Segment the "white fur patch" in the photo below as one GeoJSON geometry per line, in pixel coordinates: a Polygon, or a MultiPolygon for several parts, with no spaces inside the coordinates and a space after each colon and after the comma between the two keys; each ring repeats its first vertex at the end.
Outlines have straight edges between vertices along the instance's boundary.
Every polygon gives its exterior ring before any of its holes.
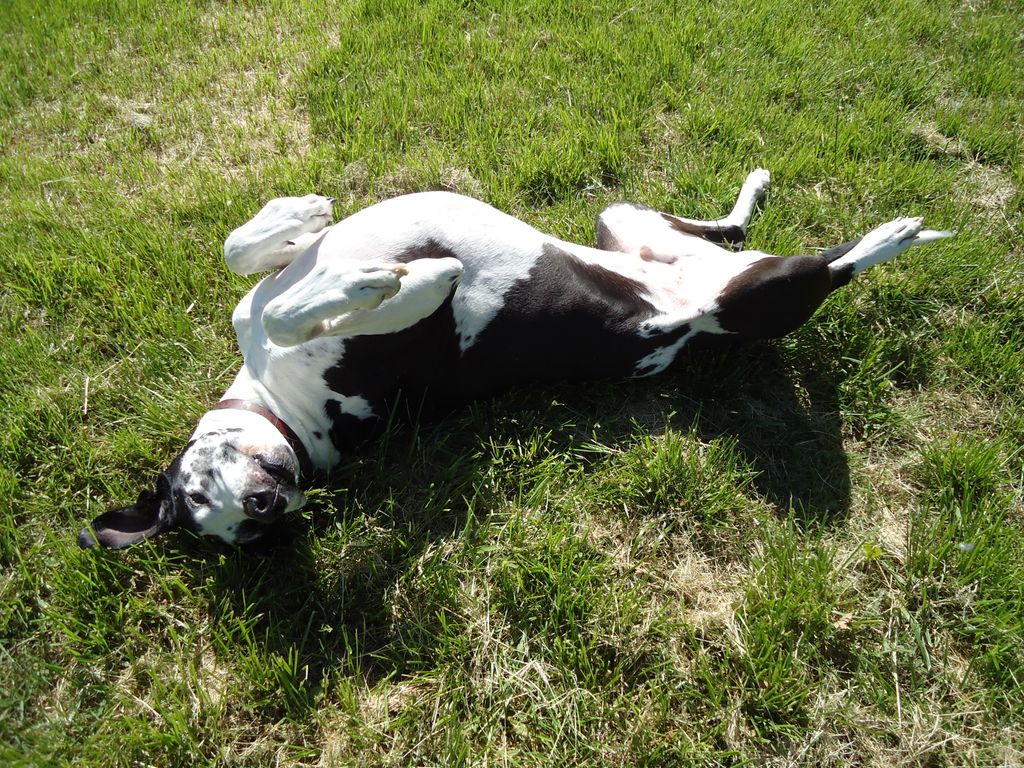
{"type": "MultiPolygon", "coordinates": [[[[683,336],[671,344],[660,348],[639,360],[635,368],[636,375],[644,377],[659,374],[670,366],[681,349],[696,335],[702,332],[721,335],[727,333],[719,326],[713,314],[707,313],[702,313],[686,321],[690,326],[690,330],[683,336]]],[[[676,323],[674,327],[679,327],[681,323],[676,323]]]]}
{"type": "Polygon", "coordinates": [[[367,399],[360,396],[355,396],[333,395],[330,399],[338,403],[342,413],[364,420],[383,415],[376,413],[367,399]]]}

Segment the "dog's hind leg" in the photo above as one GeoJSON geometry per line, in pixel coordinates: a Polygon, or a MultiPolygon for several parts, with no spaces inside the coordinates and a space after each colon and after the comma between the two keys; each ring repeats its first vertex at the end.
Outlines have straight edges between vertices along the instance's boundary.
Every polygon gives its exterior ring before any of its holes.
{"type": "Polygon", "coordinates": [[[387,334],[407,328],[435,312],[456,288],[463,272],[462,263],[454,257],[416,259],[405,264],[370,264],[345,260],[322,262],[299,281],[267,303],[262,312],[262,323],[268,338],[278,346],[294,346],[323,336],[350,336],[387,334]]]}
{"type": "Polygon", "coordinates": [[[767,170],[757,169],[747,176],[732,211],[725,218],[706,221],[674,216],[629,203],[615,204],[604,210],[597,218],[597,246],[604,250],[638,253],[643,259],[671,263],[679,256],[691,250],[693,237],[718,245],[724,245],[731,248],[741,246],[745,238],[747,228],[758,202],[763,198],[770,183],[770,175],[767,170]]]}
{"type": "Polygon", "coordinates": [[[882,225],[859,240],[844,244],[816,256],[798,256],[783,258],[767,256],[752,263],[726,284],[715,301],[714,319],[722,332],[748,339],[780,337],[794,330],[809,318],[829,294],[871,266],[891,260],[913,245],[928,243],[951,236],[952,232],[921,230],[921,218],[900,218],[882,225]]]}
{"type": "Polygon", "coordinates": [[[311,194],[303,197],[287,197],[271,200],[250,220],[230,233],[224,243],[224,256],[229,268],[240,275],[284,268],[321,237],[321,231],[331,222],[334,199],[311,194]]]}

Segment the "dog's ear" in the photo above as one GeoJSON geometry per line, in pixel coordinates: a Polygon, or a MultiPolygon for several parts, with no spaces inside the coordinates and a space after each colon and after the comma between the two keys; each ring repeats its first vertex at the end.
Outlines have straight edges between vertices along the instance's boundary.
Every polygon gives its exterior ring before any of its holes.
{"type": "Polygon", "coordinates": [[[161,476],[156,493],[147,490],[140,493],[137,502],[130,506],[109,511],[96,517],[91,524],[80,531],[78,538],[78,545],[83,548],[90,548],[97,545],[107,548],[118,549],[127,547],[152,537],[173,527],[175,517],[166,479],[161,476]]]}

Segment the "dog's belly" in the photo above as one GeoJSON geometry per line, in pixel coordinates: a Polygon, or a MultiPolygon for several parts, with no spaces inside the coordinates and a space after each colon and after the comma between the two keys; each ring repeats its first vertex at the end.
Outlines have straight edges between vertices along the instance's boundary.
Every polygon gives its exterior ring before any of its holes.
{"type": "Polygon", "coordinates": [[[638,364],[652,352],[672,344],[689,330],[687,323],[678,323],[666,331],[649,327],[649,321],[666,316],[663,308],[656,305],[646,284],[596,263],[583,260],[553,244],[546,244],[543,257],[505,294],[505,301],[490,323],[479,333],[476,343],[464,351],[459,363],[464,376],[492,390],[534,382],[563,381],[625,377],[639,374],[638,364]]]}
{"type": "MultiPolygon", "coordinates": [[[[459,328],[459,313],[466,307],[450,300],[429,317],[407,329],[391,334],[346,338],[336,348],[320,348],[333,357],[321,363],[320,379],[329,391],[324,407],[329,416],[332,439],[340,451],[373,432],[373,422],[386,423],[389,419],[443,414],[475,399],[494,395],[526,384],[627,377],[652,372],[637,369],[640,362],[659,350],[668,349],[691,330],[685,323],[669,331],[642,335],[636,329],[644,318],[657,316],[657,310],[627,283],[597,290],[564,262],[546,259],[525,279],[511,288],[502,306],[476,336],[472,344],[463,349],[459,328]]],[[[290,384],[309,375],[309,370],[301,371],[307,344],[284,352],[277,364],[292,370],[274,378],[290,384]]]]}
{"type": "Polygon", "coordinates": [[[626,321],[621,307],[605,306],[605,316],[574,305],[560,305],[549,296],[530,293],[530,303],[508,302],[466,350],[460,348],[452,302],[446,303],[431,316],[409,328],[392,334],[318,340],[284,350],[269,345],[247,357],[246,364],[282,410],[306,426],[318,453],[332,450],[340,455],[381,431],[390,421],[442,416],[476,399],[493,396],[523,385],[594,379],[620,378],[638,374],[637,363],[652,351],[663,348],[688,331],[686,325],[658,338],[644,338],[614,323],[626,321]]]}
{"type": "MultiPolygon", "coordinates": [[[[527,384],[649,375],[665,369],[682,346],[707,330],[703,307],[713,304],[718,273],[734,269],[736,256],[718,249],[723,259],[704,265],[698,256],[667,263],[645,261],[635,254],[602,251],[559,241],[480,202],[452,196],[428,193],[390,200],[346,219],[343,228],[328,233],[316,253],[315,260],[337,259],[388,263],[453,256],[466,267],[457,292],[429,317],[394,333],[320,339],[284,349],[269,342],[259,322],[252,322],[273,295],[271,290],[255,290],[240,306],[235,318],[248,369],[287,411],[303,401],[301,420],[342,452],[394,418],[447,412],[467,402],[527,384]]],[[[312,268],[299,259],[291,270],[312,268]]]]}

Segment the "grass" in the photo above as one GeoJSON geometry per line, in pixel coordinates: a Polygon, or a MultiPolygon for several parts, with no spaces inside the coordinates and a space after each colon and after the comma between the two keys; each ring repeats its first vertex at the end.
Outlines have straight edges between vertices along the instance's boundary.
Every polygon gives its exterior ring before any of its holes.
{"type": "Polygon", "coordinates": [[[1021,18],[1015,2],[899,2],[598,3],[413,1],[208,3],[7,2],[0,14],[0,324],[0,761],[9,766],[114,765],[1012,765],[1024,758],[1024,561],[1022,557],[1024,334],[1021,18]],[[788,256],[837,243],[898,215],[916,214],[959,237],[906,255],[831,298],[811,323],[787,339],[724,358],[694,357],[677,377],[515,393],[438,424],[399,429],[346,463],[297,520],[294,545],[261,559],[179,536],[119,553],[79,552],[73,534],[108,504],[126,501],[171,458],[237,366],[229,311],[250,283],[222,268],[219,243],[269,197],[315,191],[338,196],[342,214],[398,192],[443,187],[478,196],[562,237],[591,241],[593,215],[623,197],[688,216],[720,216],[753,166],[771,168],[775,184],[749,245],[788,256]]]}

